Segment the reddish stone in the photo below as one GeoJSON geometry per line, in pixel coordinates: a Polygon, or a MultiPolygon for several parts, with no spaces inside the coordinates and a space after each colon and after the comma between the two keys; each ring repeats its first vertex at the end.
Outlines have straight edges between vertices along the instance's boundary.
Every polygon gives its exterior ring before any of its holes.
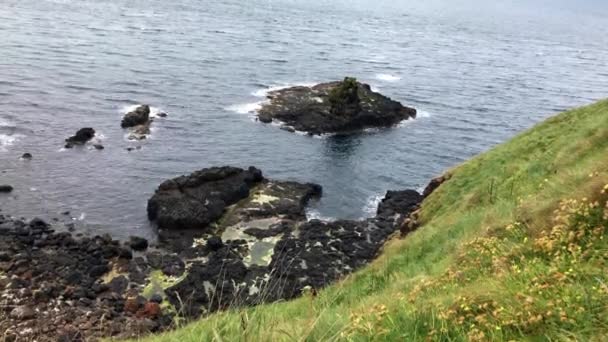
{"type": "Polygon", "coordinates": [[[137,313],[137,317],[140,318],[146,318],[153,319],[159,316],[161,312],[161,309],[159,304],[154,302],[147,302],[144,306],[144,308],[138,312],[137,313]]]}
{"type": "Polygon", "coordinates": [[[140,308],[139,302],[136,297],[129,297],[131,298],[127,298],[124,305],[124,311],[131,313],[135,313],[139,310],[139,306],[140,308]]]}

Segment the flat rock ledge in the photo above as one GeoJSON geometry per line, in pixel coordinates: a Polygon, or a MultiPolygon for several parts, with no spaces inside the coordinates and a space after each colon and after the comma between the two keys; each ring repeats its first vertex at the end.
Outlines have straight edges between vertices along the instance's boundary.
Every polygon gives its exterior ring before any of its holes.
{"type": "Polygon", "coordinates": [[[258,110],[257,116],[260,121],[266,123],[277,121],[283,124],[282,128],[291,131],[302,131],[314,136],[326,133],[346,133],[374,127],[390,127],[404,120],[416,117],[416,110],[405,106],[398,102],[371,90],[368,84],[360,83],[353,78],[347,77],[342,81],[323,83],[311,87],[297,86],[270,92],[268,96],[269,101],[258,110]]]}

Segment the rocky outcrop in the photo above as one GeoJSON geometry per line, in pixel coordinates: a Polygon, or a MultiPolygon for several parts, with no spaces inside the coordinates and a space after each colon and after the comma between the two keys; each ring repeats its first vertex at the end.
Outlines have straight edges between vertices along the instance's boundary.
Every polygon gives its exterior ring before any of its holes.
{"type": "Polygon", "coordinates": [[[92,128],[86,127],[88,128],[82,128],[77,131],[75,135],[70,137],[65,140],[66,144],[65,143],[65,148],[71,148],[78,145],[83,145],[90,140],[95,136],[95,130],[92,128]]]}
{"type": "Polygon", "coordinates": [[[311,87],[299,86],[273,91],[268,94],[269,101],[260,108],[257,115],[260,121],[267,123],[276,120],[283,123],[288,130],[303,131],[313,135],[354,131],[370,127],[387,127],[416,116],[416,109],[406,107],[399,103],[371,90],[370,86],[347,77],[344,81],[338,82],[322,83],[311,87]]]}
{"type": "MultiPolygon", "coordinates": [[[[152,213],[161,205],[156,204],[158,197],[168,196],[165,203],[176,204],[187,198],[188,202],[166,211],[172,213],[187,213],[210,212],[206,208],[223,196],[232,200],[222,200],[212,219],[208,216],[197,225],[177,225],[181,228],[198,228],[195,234],[180,234],[178,239],[162,239],[161,243],[183,260],[193,260],[183,279],[163,292],[179,312],[191,317],[197,317],[206,312],[237,305],[253,305],[264,302],[288,299],[300,295],[306,288],[319,289],[355,270],[375,258],[385,241],[398,229],[404,218],[417,208],[423,197],[414,190],[389,191],[378,208],[378,214],[373,218],[359,221],[345,220],[326,222],[317,220],[307,221],[305,207],[309,200],[321,195],[322,189],[317,185],[264,179],[256,168],[245,170],[227,167],[206,169],[162,183],[152,200],[152,213]],[[244,179],[257,179],[253,183],[244,179]],[[260,177],[250,177],[251,173],[260,177]]],[[[188,217],[187,222],[196,221],[188,217]]]]}
{"type": "Polygon", "coordinates": [[[250,189],[263,180],[261,171],[251,166],[248,170],[233,167],[214,167],[200,170],[187,176],[181,176],[162,183],[148,202],[147,210],[149,219],[156,222],[161,229],[207,229],[209,225],[221,217],[227,207],[249,196],[250,189]]]}
{"type": "MultiPolygon", "coordinates": [[[[133,110],[125,114],[121,122],[121,128],[129,128],[129,133],[127,137],[130,140],[142,140],[146,139],[150,134],[151,130],[150,130],[153,119],[151,116],[151,111],[149,105],[140,105],[133,110]]],[[[162,117],[167,117],[166,113],[158,113],[157,116],[162,117]]]]}
{"type": "Polygon", "coordinates": [[[140,105],[132,111],[124,115],[124,116],[121,122],[121,128],[128,128],[133,127],[147,123],[149,121],[150,109],[148,105],[140,105]]]}

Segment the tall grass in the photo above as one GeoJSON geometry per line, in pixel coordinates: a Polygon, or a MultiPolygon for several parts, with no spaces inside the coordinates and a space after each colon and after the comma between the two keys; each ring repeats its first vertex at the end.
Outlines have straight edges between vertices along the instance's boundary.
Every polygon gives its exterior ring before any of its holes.
{"type": "Polygon", "coordinates": [[[511,140],[449,171],[451,178],[424,202],[421,214],[422,228],[403,239],[389,242],[380,258],[364,269],[322,291],[315,297],[307,296],[291,301],[230,310],[212,315],[172,332],[148,337],[149,341],[328,341],[337,340],[360,341],[428,340],[447,341],[498,340],[602,340],[608,333],[608,268],[608,245],[604,237],[608,224],[605,186],[608,182],[608,101],[601,102],[560,114],[523,133],[511,140]]]}

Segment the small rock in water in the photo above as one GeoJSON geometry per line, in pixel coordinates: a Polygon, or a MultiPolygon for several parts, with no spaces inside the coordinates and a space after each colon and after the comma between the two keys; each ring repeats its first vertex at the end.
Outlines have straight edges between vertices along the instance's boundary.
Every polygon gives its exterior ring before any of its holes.
{"type": "Polygon", "coordinates": [[[132,127],[146,123],[149,119],[150,109],[148,105],[140,105],[133,111],[126,114],[123,118],[121,123],[121,127],[124,128],[132,127]]]}
{"type": "Polygon", "coordinates": [[[161,112],[156,115],[159,117],[163,117],[163,118],[168,116],[168,114],[164,112],[161,112]]]}
{"type": "Polygon", "coordinates": [[[29,306],[25,305],[23,305],[15,308],[10,312],[9,316],[14,319],[21,320],[25,320],[29,319],[34,318],[36,314],[34,310],[29,306]]]}
{"type": "Polygon", "coordinates": [[[9,185],[0,185],[0,193],[9,193],[13,191],[13,187],[9,185]]]}
{"type": "Polygon", "coordinates": [[[73,136],[65,140],[66,142],[65,148],[71,148],[76,145],[82,145],[93,138],[95,134],[95,130],[92,128],[88,127],[86,128],[82,128],[73,136]]]}
{"type": "Polygon", "coordinates": [[[129,245],[133,250],[138,251],[142,251],[147,249],[148,247],[148,241],[144,238],[133,236],[130,237],[129,245]]]}
{"type": "Polygon", "coordinates": [[[25,153],[20,157],[23,159],[32,159],[32,155],[29,153],[25,153]]]}
{"type": "Polygon", "coordinates": [[[99,150],[103,150],[104,148],[104,146],[100,144],[97,144],[93,145],[95,149],[99,150]]]}

